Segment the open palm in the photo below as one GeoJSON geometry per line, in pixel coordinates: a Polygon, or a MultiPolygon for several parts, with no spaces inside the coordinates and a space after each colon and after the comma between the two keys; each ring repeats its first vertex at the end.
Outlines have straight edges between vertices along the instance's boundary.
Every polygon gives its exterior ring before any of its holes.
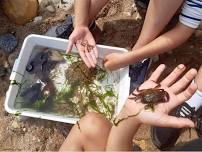
{"type": "Polygon", "coordinates": [[[70,35],[69,39],[69,43],[67,49],[67,53],[69,53],[72,49],[73,45],[75,45],[82,59],[89,69],[90,68],[95,67],[97,62],[98,52],[95,41],[92,34],[91,33],[88,28],[89,27],[78,27],[80,28],[75,28],[71,35],[70,35]],[[88,51],[89,50],[85,50],[86,48],[80,44],[83,42],[86,42],[91,45],[94,46],[92,50],[88,51]]]}
{"type": "MultiPolygon", "coordinates": [[[[167,102],[159,103],[154,106],[154,111],[149,110],[145,110],[145,104],[142,103],[137,101],[136,103],[133,99],[128,99],[126,103],[127,109],[129,109],[131,112],[135,109],[141,109],[141,112],[137,115],[138,118],[142,123],[156,126],[165,127],[173,127],[177,128],[186,127],[194,127],[194,123],[190,120],[186,118],[178,118],[173,116],[169,116],[168,114],[171,110],[180,105],[191,97],[196,90],[197,88],[196,84],[192,83],[191,84],[189,83],[193,80],[197,73],[195,69],[192,69],[187,72],[181,79],[179,79],[180,75],[184,72],[185,68],[185,66],[184,65],[180,65],[172,71],[165,79],[160,82],[160,89],[164,89],[169,95],[169,99],[167,102]]],[[[144,89],[148,89],[156,87],[159,83],[157,83],[158,80],[160,76],[163,72],[165,68],[165,65],[160,65],[153,73],[149,79],[142,84],[139,88],[140,90],[144,89]]],[[[138,94],[138,92],[136,89],[133,93],[138,94]]],[[[133,97],[132,93],[129,98],[133,97]]]]}

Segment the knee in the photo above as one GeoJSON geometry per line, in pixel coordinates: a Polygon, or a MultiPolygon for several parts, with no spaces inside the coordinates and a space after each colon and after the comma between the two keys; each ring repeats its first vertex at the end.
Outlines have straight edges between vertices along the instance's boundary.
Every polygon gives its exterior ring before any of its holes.
{"type": "Polygon", "coordinates": [[[100,114],[95,113],[91,112],[91,113],[86,114],[81,120],[79,123],[81,131],[82,132],[84,133],[85,138],[92,139],[92,140],[96,138],[97,137],[104,136],[102,135],[106,136],[108,135],[112,125],[111,125],[110,121],[109,121],[104,117],[100,114]]]}

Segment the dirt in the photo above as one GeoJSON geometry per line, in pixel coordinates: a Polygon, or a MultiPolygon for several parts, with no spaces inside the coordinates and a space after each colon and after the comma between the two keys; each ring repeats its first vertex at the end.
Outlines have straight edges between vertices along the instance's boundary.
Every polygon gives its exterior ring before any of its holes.
{"type": "MultiPolygon", "coordinates": [[[[4,105],[5,95],[9,85],[9,73],[5,76],[0,78],[0,125],[1,123],[0,132],[0,150],[21,150],[40,151],[49,150],[51,151],[58,150],[61,145],[68,134],[69,130],[71,129],[71,125],[62,123],[30,118],[20,118],[5,112],[4,105]]],[[[143,9],[132,9],[133,0],[111,0],[103,9],[99,15],[96,22],[98,27],[94,32],[97,43],[101,44],[127,48],[130,50],[135,43],[142,27],[145,10],[143,9]]],[[[14,52],[9,56],[0,52],[0,60],[1,58],[0,66],[7,67],[10,71],[12,68],[14,59],[17,57],[20,51],[24,38],[31,33],[44,34],[52,26],[58,24],[65,19],[66,12],[58,10],[56,14],[52,14],[46,13],[41,24],[35,24],[31,22],[23,26],[17,26],[8,20],[0,10],[0,24],[0,35],[9,31],[15,31],[18,41],[18,45],[14,52]]],[[[166,53],[159,56],[159,60],[153,64],[150,69],[150,74],[159,64],[163,63],[167,65],[167,69],[165,73],[166,74],[179,64],[184,63],[189,68],[193,67],[198,69],[201,64],[202,52],[202,33],[199,29],[191,39],[180,47],[169,53],[166,53]]],[[[142,125],[135,136],[134,141],[137,146],[135,146],[137,150],[142,150],[149,151],[158,149],[152,144],[150,133],[150,129],[148,126],[142,125]]],[[[188,131],[185,131],[178,140],[178,144],[197,138],[197,134],[193,128],[190,135],[188,131]]]]}

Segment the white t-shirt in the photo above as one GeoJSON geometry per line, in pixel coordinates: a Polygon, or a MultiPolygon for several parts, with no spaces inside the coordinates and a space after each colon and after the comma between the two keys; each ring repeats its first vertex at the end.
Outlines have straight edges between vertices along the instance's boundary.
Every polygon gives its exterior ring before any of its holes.
{"type": "Polygon", "coordinates": [[[187,26],[195,29],[196,28],[199,26],[202,19],[202,0],[186,0],[183,5],[181,14],[179,18],[180,22],[185,25],[187,26]]]}

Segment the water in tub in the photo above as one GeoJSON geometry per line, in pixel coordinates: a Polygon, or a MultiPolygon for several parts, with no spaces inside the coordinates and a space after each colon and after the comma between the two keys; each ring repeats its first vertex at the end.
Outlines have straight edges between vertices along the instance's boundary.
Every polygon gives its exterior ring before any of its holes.
{"type": "Polygon", "coordinates": [[[119,71],[113,72],[105,71],[102,65],[102,59],[98,59],[98,66],[94,69],[88,69],[82,61],[78,54],[73,54],[69,55],[62,53],[58,50],[47,49],[43,49],[43,51],[39,51],[31,56],[25,71],[22,83],[21,83],[15,103],[15,108],[20,109],[36,111],[48,113],[70,117],[80,117],[84,115],[86,111],[95,111],[99,113],[104,114],[108,119],[112,119],[113,114],[117,103],[120,75],[119,71]]]}

